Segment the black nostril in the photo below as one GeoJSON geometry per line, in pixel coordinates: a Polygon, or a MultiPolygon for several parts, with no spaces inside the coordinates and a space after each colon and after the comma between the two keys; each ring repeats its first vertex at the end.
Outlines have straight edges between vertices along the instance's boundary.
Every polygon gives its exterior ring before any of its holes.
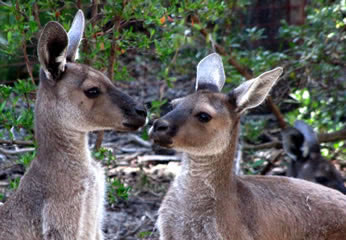
{"type": "Polygon", "coordinates": [[[158,120],[154,122],[154,131],[162,132],[167,131],[169,126],[167,122],[166,121],[158,120]]]}
{"type": "Polygon", "coordinates": [[[147,112],[144,106],[142,105],[137,105],[135,108],[136,113],[140,116],[146,117],[147,116],[147,112]]]}

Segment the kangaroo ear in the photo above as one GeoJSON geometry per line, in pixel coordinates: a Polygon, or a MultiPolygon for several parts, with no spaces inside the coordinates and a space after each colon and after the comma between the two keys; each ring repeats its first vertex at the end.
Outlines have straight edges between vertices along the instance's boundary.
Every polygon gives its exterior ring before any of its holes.
{"type": "Polygon", "coordinates": [[[78,48],[80,44],[84,32],[85,24],[85,19],[82,10],[78,10],[78,11],[75,16],[70,29],[68,33],[68,37],[69,41],[67,52],[67,60],[70,61],[75,61],[75,60],[78,55],[78,48]]]}
{"type": "Polygon", "coordinates": [[[197,74],[195,90],[208,89],[214,91],[220,92],[225,82],[225,75],[221,57],[217,54],[213,53],[202,59],[197,66],[197,74]]]}
{"type": "Polygon", "coordinates": [[[237,109],[238,112],[242,112],[249,108],[253,108],[257,106],[263,102],[269,93],[274,84],[275,84],[284,70],[280,67],[279,67],[272,70],[264,73],[254,79],[246,81],[235,89],[229,94],[231,98],[235,100],[237,109]]]}
{"type": "Polygon", "coordinates": [[[62,26],[57,22],[48,22],[42,32],[38,44],[38,53],[39,61],[48,81],[52,84],[59,79],[61,73],[64,72],[66,63],[66,55],[68,43],[68,37],[66,32],[62,26]]]}
{"type": "Polygon", "coordinates": [[[282,139],[282,143],[285,151],[289,157],[296,161],[300,161],[298,160],[301,159],[303,155],[303,151],[302,151],[304,144],[304,137],[302,133],[295,128],[291,127],[289,127],[281,131],[282,139]]]}
{"type": "Polygon", "coordinates": [[[304,145],[305,149],[305,155],[306,155],[311,152],[314,152],[319,153],[320,151],[320,147],[318,138],[312,127],[308,125],[303,121],[299,120],[296,120],[294,124],[296,129],[298,129],[304,136],[305,141],[304,145]]]}

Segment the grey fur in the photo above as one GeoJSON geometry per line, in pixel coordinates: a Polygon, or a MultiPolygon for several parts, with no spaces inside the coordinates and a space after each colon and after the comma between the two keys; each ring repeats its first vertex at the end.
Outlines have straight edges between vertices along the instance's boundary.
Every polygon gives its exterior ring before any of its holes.
{"type": "Polygon", "coordinates": [[[282,72],[280,68],[263,74],[250,82],[246,82],[228,95],[206,90],[196,92],[174,102],[173,110],[154,122],[150,137],[158,144],[184,152],[181,172],[175,178],[161,205],[157,224],[161,240],[303,240],[344,240],[346,235],[346,197],[335,190],[302,180],[284,177],[254,176],[237,176],[233,170],[233,163],[237,146],[239,127],[239,120],[242,112],[258,105],[263,101],[282,72]]]}
{"type": "Polygon", "coordinates": [[[110,129],[122,131],[129,131],[137,129],[145,123],[145,117],[144,107],[138,104],[129,96],[116,89],[112,82],[102,73],[88,66],[73,62],[84,27],[84,17],[80,10],[76,16],[69,37],[63,28],[58,22],[50,22],[45,26],[38,44],[38,53],[41,66],[39,87],[35,107],[35,133],[38,145],[37,156],[33,161],[21,181],[18,190],[0,208],[0,240],[103,240],[102,223],[104,207],[105,179],[103,170],[99,163],[92,159],[88,147],[88,132],[97,130],[110,129]],[[99,89],[101,95],[88,97],[89,89],[99,89]],[[68,42],[74,45],[69,48],[68,42]],[[70,37],[74,39],[69,42],[70,37]]]}

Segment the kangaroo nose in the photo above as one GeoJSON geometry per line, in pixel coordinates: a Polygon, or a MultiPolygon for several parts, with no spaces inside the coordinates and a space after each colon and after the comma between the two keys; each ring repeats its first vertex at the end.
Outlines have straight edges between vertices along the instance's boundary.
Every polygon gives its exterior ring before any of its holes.
{"type": "Polygon", "coordinates": [[[135,112],[140,116],[145,117],[147,116],[147,112],[145,108],[142,104],[138,104],[135,108],[135,112]]]}
{"type": "Polygon", "coordinates": [[[154,131],[160,132],[164,132],[168,130],[169,126],[168,122],[165,121],[161,119],[159,119],[155,121],[154,124],[154,131]]]}

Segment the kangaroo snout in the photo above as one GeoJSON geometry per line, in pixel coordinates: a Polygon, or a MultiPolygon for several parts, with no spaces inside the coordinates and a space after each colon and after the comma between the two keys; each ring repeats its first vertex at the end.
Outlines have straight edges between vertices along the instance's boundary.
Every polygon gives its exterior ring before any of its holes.
{"type": "Polygon", "coordinates": [[[152,138],[156,144],[166,147],[170,147],[168,146],[172,144],[172,137],[170,133],[172,132],[171,129],[169,122],[163,119],[158,119],[154,121],[153,125],[150,130],[149,133],[150,138],[152,138]]]}
{"type": "Polygon", "coordinates": [[[162,119],[159,119],[155,121],[153,125],[153,131],[157,133],[163,134],[167,132],[169,129],[169,123],[166,121],[162,119]]]}
{"type": "Polygon", "coordinates": [[[145,106],[141,104],[139,104],[135,107],[135,111],[137,115],[145,119],[147,116],[147,112],[145,106]]]}
{"type": "Polygon", "coordinates": [[[147,111],[144,105],[142,104],[137,104],[133,109],[133,111],[124,111],[127,116],[126,117],[126,121],[123,122],[123,125],[130,130],[136,130],[145,125],[147,116],[147,111]]]}

